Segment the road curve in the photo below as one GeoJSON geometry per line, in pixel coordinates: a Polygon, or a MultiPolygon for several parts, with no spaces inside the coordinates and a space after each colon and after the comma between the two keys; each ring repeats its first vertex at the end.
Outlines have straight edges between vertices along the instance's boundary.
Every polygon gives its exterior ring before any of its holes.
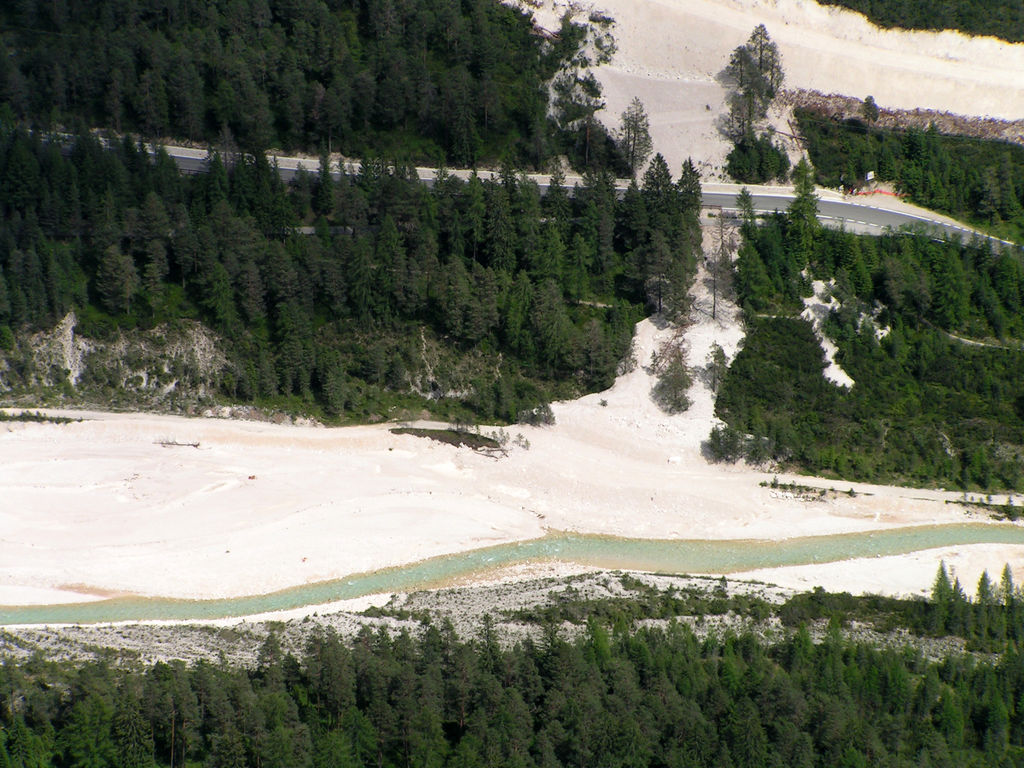
{"type": "MultiPolygon", "coordinates": [[[[921,230],[937,238],[981,239],[999,248],[1016,247],[1013,243],[985,234],[937,213],[905,204],[889,207],[870,204],[862,200],[849,198],[833,190],[818,189],[818,219],[825,225],[865,234],[875,234],[906,228],[921,230]]],[[[795,196],[792,186],[768,186],[748,185],[756,213],[764,214],[787,210],[795,196]]],[[[743,186],[738,184],[704,183],[702,187],[704,207],[732,213],[737,211],[736,198],[743,186]]],[[[184,173],[205,173],[209,155],[207,150],[175,146],[162,147],[184,173]]],[[[320,161],[314,158],[271,155],[270,160],[276,167],[283,180],[290,181],[303,172],[318,175],[320,161]]],[[[343,173],[351,175],[359,171],[359,163],[347,163],[342,167],[335,164],[330,171],[337,180],[343,173]]],[[[437,173],[436,168],[416,167],[416,172],[421,181],[432,185],[437,173]]],[[[536,182],[542,191],[546,191],[551,180],[548,174],[528,174],[528,178],[536,182]]],[[[466,180],[472,175],[473,170],[453,169],[448,174],[466,180]]],[[[583,183],[582,177],[568,175],[563,182],[568,188],[583,183]]],[[[477,175],[484,180],[498,177],[497,171],[478,170],[477,175]]],[[[630,185],[628,180],[618,179],[615,184],[618,190],[623,191],[630,185]]]]}

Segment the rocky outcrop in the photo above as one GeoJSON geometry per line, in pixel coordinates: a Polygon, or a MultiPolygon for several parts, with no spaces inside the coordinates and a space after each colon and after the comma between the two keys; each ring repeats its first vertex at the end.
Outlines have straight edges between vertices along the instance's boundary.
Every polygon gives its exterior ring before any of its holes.
{"type": "Polygon", "coordinates": [[[0,350],[0,393],[10,398],[34,394],[55,394],[64,400],[109,401],[113,403],[180,406],[208,401],[219,388],[229,368],[224,341],[197,321],[183,321],[160,325],[148,330],[119,332],[113,338],[101,340],[77,334],[78,318],[72,310],[51,330],[17,335],[12,350],[0,350]]]}

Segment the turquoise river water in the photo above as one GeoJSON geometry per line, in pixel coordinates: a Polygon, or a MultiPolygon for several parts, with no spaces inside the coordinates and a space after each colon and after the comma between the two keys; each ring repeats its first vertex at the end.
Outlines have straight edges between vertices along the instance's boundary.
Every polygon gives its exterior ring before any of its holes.
{"type": "MultiPolygon", "coordinates": [[[[909,527],[875,532],[793,538],[779,541],[751,540],[728,540],[724,541],[628,539],[556,532],[539,539],[472,550],[369,573],[292,588],[268,594],[213,600],[188,600],[130,597],[64,605],[0,607],[0,625],[39,623],[83,623],[128,620],[196,620],[242,616],[319,604],[381,592],[408,591],[446,584],[460,578],[519,563],[552,560],[571,562],[602,569],[628,569],[667,573],[730,573],[758,568],[828,562],[853,558],[902,554],[930,548],[979,543],[1024,544],[1024,527],[1003,523],[909,527]]],[[[997,573],[1003,564],[994,562],[990,569],[997,573]]]]}

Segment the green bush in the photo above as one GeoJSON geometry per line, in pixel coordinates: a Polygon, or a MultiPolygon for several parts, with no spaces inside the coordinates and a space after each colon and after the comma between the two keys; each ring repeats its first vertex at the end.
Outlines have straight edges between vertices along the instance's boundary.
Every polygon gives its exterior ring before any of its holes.
{"type": "Polygon", "coordinates": [[[773,142],[770,135],[763,133],[756,137],[749,133],[735,144],[727,157],[726,171],[732,178],[741,183],[760,184],[776,180],[783,182],[787,179],[790,166],[788,157],[783,148],[773,142]]]}

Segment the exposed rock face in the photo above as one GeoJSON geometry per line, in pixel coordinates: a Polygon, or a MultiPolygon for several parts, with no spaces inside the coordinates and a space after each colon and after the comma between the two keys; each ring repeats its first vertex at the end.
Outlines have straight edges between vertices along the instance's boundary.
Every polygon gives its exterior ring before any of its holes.
{"type": "MultiPolygon", "coordinates": [[[[71,310],[52,331],[34,334],[29,341],[32,350],[36,370],[46,372],[45,376],[49,376],[52,371],[66,371],[67,382],[73,385],[77,385],[84,371],[86,355],[95,349],[88,340],[75,336],[74,330],[77,324],[77,315],[71,310]]],[[[54,382],[47,382],[52,386],[54,382]]]]}
{"type": "Polygon", "coordinates": [[[221,339],[198,322],[184,321],[158,326],[150,330],[122,332],[110,340],[91,339],[76,333],[78,318],[72,310],[51,330],[17,336],[13,350],[0,351],[0,392],[15,396],[35,393],[49,389],[59,389],[64,398],[72,400],[123,400],[135,404],[179,406],[206,401],[219,387],[230,366],[221,339]]]}

